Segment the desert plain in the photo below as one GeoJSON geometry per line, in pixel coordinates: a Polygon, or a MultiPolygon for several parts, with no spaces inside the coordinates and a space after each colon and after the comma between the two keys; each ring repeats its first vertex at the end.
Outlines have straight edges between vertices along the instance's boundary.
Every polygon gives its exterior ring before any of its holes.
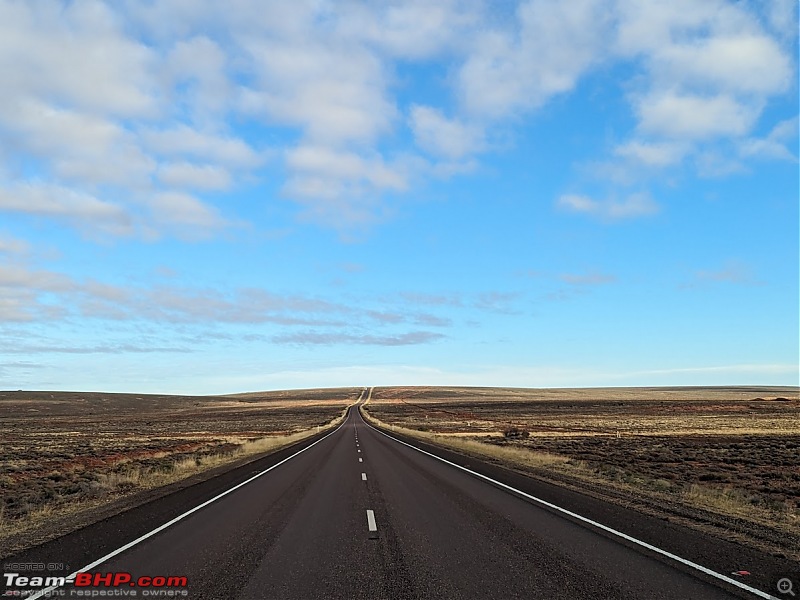
{"type": "MultiPolygon", "coordinates": [[[[385,430],[448,448],[598,497],[780,555],[800,559],[800,392],[797,387],[736,387],[533,389],[445,387],[375,387],[362,411],[366,418],[385,430]]],[[[0,554],[8,554],[143,503],[156,496],[282,448],[335,426],[347,407],[358,401],[364,387],[248,393],[223,396],[188,396],[70,392],[0,391],[0,554]]]]}

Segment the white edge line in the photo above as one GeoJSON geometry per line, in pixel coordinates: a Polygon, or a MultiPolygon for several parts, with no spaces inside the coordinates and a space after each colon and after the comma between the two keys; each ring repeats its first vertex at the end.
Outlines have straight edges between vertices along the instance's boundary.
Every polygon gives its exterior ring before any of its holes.
{"type": "Polygon", "coordinates": [[[607,532],[699,571],[705,574],[730,584],[768,600],[775,600],[774,596],[730,578],[698,564],[645,542],[605,525],[524,492],[501,482],[435,455],[389,435],[371,425],[364,420],[362,415],[362,420],[370,427],[386,437],[456,468],[469,473],[479,478],[487,481],[499,487],[510,491],[542,505],[607,532]]]}
{"type": "Polygon", "coordinates": [[[374,532],[377,531],[377,527],[373,510],[367,510],[366,513],[367,513],[368,527],[370,532],[374,532]]]}
{"type": "MultiPolygon", "coordinates": [[[[249,483],[304,452],[338,431],[347,420],[347,415],[342,423],[334,430],[318,440],[277,463],[242,482],[178,516],[147,533],[87,565],[69,575],[65,579],[74,579],[78,573],[85,572],[114,557],[158,533],[164,530],[188,516],[249,483]]],[[[31,600],[35,600],[62,586],[52,586],[41,590],[35,594],[27,597],[31,600]]]]}

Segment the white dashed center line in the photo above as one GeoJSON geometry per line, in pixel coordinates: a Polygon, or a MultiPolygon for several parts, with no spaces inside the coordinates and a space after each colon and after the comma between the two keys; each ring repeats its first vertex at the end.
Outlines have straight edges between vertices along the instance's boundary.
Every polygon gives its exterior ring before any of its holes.
{"type": "Polygon", "coordinates": [[[361,476],[362,477],[362,481],[366,481],[367,480],[367,476],[366,473],[362,473],[361,476]]]}
{"type": "Polygon", "coordinates": [[[364,461],[362,460],[364,459],[360,458],[358,459],[360,463],[364,461]]]}
{"type": "Polygon", "coordinates": [[[366,513],[367,513],[368,527],[370,532],[377,532],[377,527],[373,510],[367,510],[366,513]]]}

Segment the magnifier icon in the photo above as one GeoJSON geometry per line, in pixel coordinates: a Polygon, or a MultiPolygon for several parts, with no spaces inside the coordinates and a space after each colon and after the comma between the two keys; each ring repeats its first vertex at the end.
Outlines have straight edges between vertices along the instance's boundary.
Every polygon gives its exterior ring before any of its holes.
{"type": "Polygon", "coordinates": [[[793,590],[793,584],[791,580],[787,578],[781,578],[777,583],[777,588],[779,593],[784,594],[788,594],[793,597],[797,596],[793,590]]]}

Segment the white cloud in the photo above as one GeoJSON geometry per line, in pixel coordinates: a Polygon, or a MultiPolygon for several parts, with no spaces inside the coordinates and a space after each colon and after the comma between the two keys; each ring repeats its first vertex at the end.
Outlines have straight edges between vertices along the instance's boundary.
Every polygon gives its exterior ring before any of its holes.
{"type": "Polygon", "coordinates": [[[176,126],[159,130],[153,129],[145,129],[141,135],[145,147],[158,154],[165,156],[186,156],[221,163],[232,167],[251,168],[258,166],[264,162],[265,158],[242,140],[234,137],[205,132],[189,127],[183,123],[176,126]]]}
{"type": "Polygon", "coordinates": [[[379,154],[364,156],[349,151],[332,149],[326,146],[303,145],[290,150],[286,155],[286,164],[291,173],[283,191],[306,206],[305,218],[343,231],[372,224],[380,213],[378,200],[384,192],[400,192],[407,189],[408,181],[402,165],[387,165],[379,154]]]}
{"type": "Polygon", "coordinates": [[[58,345],[50,343],[40,345],[27,343],[9,348],[2,348],[3,353],[10,354],[125,354],[152,353],[192,353],[192,348],[172,346],[154,346],[150,340],[144,340],[141,344],[131,343],[108,343],[92,345],[58,345]]]}
{"type": "MultiPolygon", "coordinates": [[[[352,305],[301,294],[281,294],[260,288],[236,288],[224,291],[180,285],[121,285],[89,279],[80,279],[63,273],[32,267],[26,263],[13,261],[0,263],[0,319],[7,322],[56,321],[67,322],[74,317],[103,320],[110,323],[104,332],[123,331],[126,323],[136,323],[137,332],[147,332],[149,322],[161,334],[165,325],[176,327],[178,333],[187,331],[184,327],[213,327],[219,324],[250,326],[246,331],[208,332],[212,339],[271,341],[279,343],[323,344],[358,344],[395,346],[427,343],[446,337],[442,333],[404,328],[409,325],[423,328],[451,326],[451,320],[431,313],[418,312],[418,307],[405,306],[395,311],[371,308],[367,299],[363,305],[352,305]],[[314,327],[314,330],[297,330],[297,327],[314,327]],[[255,325],[267,327],[254,330],[255,325]]],[[[201,340],[207,337],[192,330],[201,340]]]]}
{"type": "Polygon", "coordinates": [[[189,189],[225,189],[232,183],[227,168],[255,169],[264,159],[243,141],[220,133],[227,127],[218,120],[233,96],[227,84],[225,52],[212,40],[198,35],[171,41],[163,51],[133,37],[128,15],[117,5],[85,0],[65,4],[45,2],[3,3],[0,7],[0,94],[0,140],[34,174],[21,177],[1,190],[0,209],[62,220],[84,231],[100,231],[112,235],[131,235],[136,230],[152,235],[156,226],[181,222],[183,227],[197,227],[207,232],[214,219],[211,210],[187,200],[189,189]],[[196,165],[180,160],[158,167],[159,149],[171,156],[200,158],[204,164],[196,165]],[[153,214],[141,209],[141,198],[165,193],[153,214]],[[215,131],[211,135],[176,123],[188,117],[215,131]],[[157,175],[165,186],[179,188],[174,196],[159,190],[157,175]],[[116,201],[114,205],[96,197],[99,193],[116,201]],[[156,222],[146,222],[155,215],[156,222]]]}
{"type": "Polygon", "coordinates": [[[60,186],[37,183],[26,183],[0,187],[0,210],[36,216],[67,220],[86,230],[99,230],[108,234],[127,236],[132,235],[135,229],[133,217],[127,210],[118,205],[101,200],[93,196],[60,186]]]}
{"type": "Polygon", "coordinates": [[[673,165],[679,163],[687,152],[688,148],[686,144],[671,142],[648,142],[637,140],[632,140],[615,148],[614,153],[618,156],[646,166],[658,168],[673,165]]]}
{"type": "Polygon", "coordinates": [[[51,165],[55,175],[87,184],[104,183],[139,186],[146,185],[156,163],[140,150],[133,134],[113,120],[98,114],[81,112],[55,106],[51,103],[30,98],[5,108],[0,107],[0,120],[5,121],[4,127],[17,148],[26,150],[36,157],[51,165]]]}
{"type": "Polygon", "coordinates": [[[297,37],[275,39],[267,37],[248,40],[245,45],[253,60],[257,90],[250,95],[249,107],[254,115],[269,123],[299,127],[306,138],[316,143],[337,146],[351,142],[372,144],[380,135],[390,132],[397,113],[396,107],[386,94],[386,78],[381,60],[366,49],[344,39],[328,38],[322,29],[314,29],[309,21],[307,30],[299,32],[297,37]]]}
{"type": "MultiPolygon", "coordinates": [[[[572,91],[591,69],[620,60],[636,72],[624,85],[638,121],[634,137],[612,151],[619,160],[656,169],[675,165],[719,140],[738,139],[741,156],[786,157],[778,141],[754,139],[752,131],[768,101],[791,87],[794,68],[787,42],[796,7],[782,0],[760,6],[716,0],[642,3],[634,0],[527,0],[501,8],[481,0],[429,2],[410,0],[375,3],[263,2],[240,0],[224,5],[204,0],[155,3],[74,1],[66,4],[36,0],[0,5],[0,141],[46,185],[70,187],[75,195],[112,197],[129,212],[142,213],[136,202],[159,193],[182,194],[185,201],[196,190],[226,190],[276,156],[287,159],[283,192],[302,207],[302,217],[341,229],[376,222],[389,212],[393,201],[386,193],[404,192],[426,177],[452,177],[476,168],[475,154],[487,150],[486,134],[544,105],[556,95],[572,91]],[[250,133],[267,127],[272,135],[269,152],[250,145],[250,133]],[[417,66],[433,89],[422,97],[415,87],[417,66]]],[[[195,207],[184,221],[201,224],[214,220],[195,207]]],[[[149,231],[171,220],[142,224],[149,231]]]]}
{"type": "Polygon", "coordinates": [[[0,255],[4,254],[7,255],[23,255],[28,253],[30,249],[30,244],[24,240],[22,240],[8,236],[0,236],[0,255]]]}
{"type": "Polygon", "coordinates": [[[343,37],[361,39],[394,56],[417,60],[433,57],[453,46],[461,43],[464,35],[469,33],[482,16],[481,3],[452,0],[440,0],[434,3],[424,0],[378,2],[372,5],[356,3],[342,5],[342,16],[337,23],[338,30],[343,37]]]}
{"type": "MultiPolygon", "coordinates": [[[[730,144],[740,147],[740,156],[755,155],[788,158],[774,140],[756,140],[750,137],[770,99],[786,92],[792,85],[795,67],[786,44],[764,29],[764,20],[773,28],[784,28],[794,9],[784,4],[758,7],[742,2],[676,0],[668,3],[618,0],[616,14],[617,35],[613,46],[615,56],[633,61],[640,69],[639,76],[628,83],[628,94],[638,122],[634,138],[613,150],[618,157],[657,169],[676,165],[689,155],[700,176],[726,176],[747,169],[729,150],[730,144]]],[[[630,178],[636,171],[624,165],[609,165],[604,171],[613,178],[630,178]]]]}
{"type": "Polygon", "coordinates": [[[666,90],[675,88],[707,94],[732,93],[769,94],[783,91],[791,84],[792,72],[790,57],[775,39],[764,31],[757,12],[747,10],[747,4],[712,0],[701,2],[682,0],[666,3],[621,0],[618,4],[618,33],[616,49],[623,56],[642,59],[648,77],[646,81],[654,89],[666,90]]]}
{"type": "Polygon", "coordinates": [[[714,148],[706,150],[701,150],[696,154],[694,162],[698,175],[705,178],[723,178],[734,174],[747,172],[747,168],[736,156],[732,156],[727,152],[723,152],[714,148]]]}
{"type": "Polygon", "coordinates": [[[104,3],[84,1],[65,3],[34,0],[30,2],[3,2],[0,6],[0,89],[4,90],[0,103],[5,107],[24,102],[34,97],[50,97],[56,104],[97,115],[134,116],[153,116],[158,112],[157,87],[153,72],[155,57],[149,48],[125,35],[120,16],[104,3]]]}
{"type": "Polygon", "coordinates": [[[171,81],[173,94],[178,96],[176,104],[184,104],[190,116],[196,122],[215,121],[233,100],[233,87],[229,81],[226,71],[227,56],[217,43],[205,36],[197,36],[190,39],[178,41],[166,57],[166,65],[171,81]]]}
{"type": "Polygon", "coordinates": [[[483,130],[474,125],[469,125],[457,119],[449,119],[443,116],[439,110],[427,106],[413,105],[410,112],[410,123],[418,146],[436,156],[456,160],[481,150],[485,146],[483,130]]]}
{"type": "Polygon", "coordinates": [[[22,267],[18,265],[0,265],[0,287],[7,288],[34,288],[41,291],[62,291],[71,290],[75,288],[74,284],[70,278],[62,274],[48,271],[33,271],[22,267]]]}
{"type": "Polygon", "coordinates": [[[402,175],[384,164],[380,156],[375,156],[369,159],[352,152],[338,152],[323,146],[301,146],[290,150],[287,154],[287,165],[292,169],[302,173],[308,173],[318,177],[329,179],[340,179],[352,182],[365,182],[380,189],[401,190],[405,188],[406,182],[402,175]]]}
{"type": "Polygon", "coordinates": [[[392,335],[354,334],[339,332],[334,333],[304,332],[275,336],[272,340],[277,343],[286,344],[313,345],[333,345],[350,344],[380,346],[398,346],[415,345],[433,342],[445,338],[443,334],[425,331],[414,331],[410,332],[392,335]]]}
{"type": "Polygon", "coordinates": [[[169,191],[155,194],[148,203],[157,223],[167,226],[178,227],[180,231],[198,235],[209,234],[216,230],[224,227],[230,224],[222,218],[214,208],[202,202],[193,196],[182,192],[169,191]]]}
{"type": "Polygon", "coordinates": [[[730,35],[722,35],[685,44],[671,44],[653,54],[654,70],[658,72],[658,77],[668,85],[678,82],[683,86],[698,89],[721,90],[735,93],[756,94],[768,94],[782,92],[791,84],[792,73],[790,60],[775,41],[763,34],[743,32],[730,35]]]}
{"type": "Polygon", "coordinates": [[[584,274],[563,274],[559,276],[560,280],[571,285],[580,286],[591,286],[602,285],[616,282],[617,278],[613,275],[594,272],[584,274]]]}
{"type": "Polygon", "coordinates": [[[462,102],[470,114],[487,118],[500,118],[521,110],[530,110],[540,106],[554,95],[573,89],[578,79],[590,66],[604,60],[610,22],[609,5],[599,0],[574,0],[568,3],[555,0],[532,0],[519,4],[514,25],[503,29],[495,28],[477,32],[469,54],[458,74],[457,83],[462,102]]]}
{"type": "Polygon", "coordinates": [[[680,286],[686,288],[696,287],[701,284],[724,283],[742,285],[756,285],[758,282],[754,276],[752,268],[745,264],[738,261],[730,261],[720,268],[715,270],[699,270],[694,273],[694,282],[680,286]]]}
{"type": "Polygon", "coordinates": [[[558,208],[567,212],[589,215],[603,220],[612,221],[649,216],[659,212],[659,207],[647,193],[637,193],[629,195],[621,200],[612,199],[602,200],[596,200],[586,196],[570,194],[564,195],[559,198],[556,204],[558,208]]]}
{"type": "Polygon", "coordinates": [[[700,140],[718,136],[740,136],[746,134],[753,126],[762,107],[740,102],[728,95],[703,96],[670,92],[656,93],[643,97],[637,101],[636,110],[640,120],[640,128],[645,134],[659,135],[669,138],[700,140]]]}
{"type": "Polygon", "coordinates": [[[705,37],[744,31],[753,31],[758,29],[758,22],[737,4],[728,3],[723,0],[707,0],[703,2],[696,2],[692,0],[674,0],[668,3],[660,2],[643,2],[639,0],[616,0],[617,26],[617,51],[625,55],[634,55],[654,52],[667,47],[675,43],[694,42],[705,37]]]}
{"type": "Polygon", "coordinates": [[[223,167],[212,165],[198,165],[183,161],[181,162],[164,164],[159,168],[158,177],[165,185],[174,188],[209,190],[225,190],[231,186],[231,178],[229,172],[223,167]]]}
{"type": "Polygon", "coordinates": [[[440,306],[447,306],[458,307],[463,306],[463,301],[459,294],[432,294],[408,292],[402,292],[397,295],[408,303],[415,305],[440,306]]]}
{"type": "Polygon", "coordinates": [[[514,301],[518,300],[521,295],[517,292],[486,292],[478,294],[474,302],[474,306],[480,309],[501,314],[511,314],[517,312],[513,305],[514,301]]]}
{"type": "MultiPolygon", "coordinates": [[[[159,104],[152,51],[122,32],[122,19],[104,3],[83,1],[65,4],[35,1],[22,3],[3,3],[0,7],[0,117],[0,135],[3,145],[14,149],[15,158],[27,161],[37,169],[36,179],[53,183],[31,183],[28,190],[20,179],[16,192],[25,195],[36,194],[35,209],[43,216],[71,214],[73,223],[85,229],[95,229],[94,224],[82,221],[82,212],[87,210],[96,215],[102,203],[89,201],[94,185],[107,184],[136,188],[147,187],[156,162],[140,150],[135,136],[123,123],[127,120],[155,118],[158,114],[159,104]],[[63,200],[66,204],[62,210],[55,205],[63,200]]],[[[127,233],[127,226],[120,227],[117,219],[119,233],[127,233]]]]}
{"type": "Polygon", "coordinates": [[[284,193],[303,207],[302,218],[342,230],[362,227],[379,219],[384,211],[382,193],[402,191],[407,187],[406,168],[389,162],[378,148],[379,139],[393,132],[398,111],[388,92],[388,67],[384,58],[357,36],[346,36],[339,28],[343,22],[341,13],[324,14],[330,26],[320,26],[317,11],[300,11],[295,14],[290,25],[278,32],[270,30],[267,35],[243,37],[242,45],[250,60],[254,78],[251,87],[242,91],[242,105],[247,114],[269,125],[290,126],[300,131],[300,141],[285,151],[287,180],[283,188],[284,193]]]}
{"type": "Polygon", "coordinates": [[[66,293],[74,290],[74,284],[70,278],[61,274],[47,271],[32,271],[19,265],[11,264],[1,264],[0,269],[0,321],[7,322],[30,322],[45,319],[50,319],[62,316],[67,312],[61,307],[42,300],[43,295],[51,293],[66,293]]]}
{"type": "Polygon", "coordinates": [[[796,0],[764,0],[761,2],[762,8],[766,10],[767,21],[770,27],[784,39],[789,40],[797,36],[797,28],[798,24],[797,11],[797,4],[796,0]]]}
{"type": "Polygon", "coordinates": [[[787,160],[797,162],[798,158],[788,147],[788,142],[798,137],[798,116],[779,122],[765,138],[748,138],[742,141],[739,146],[740,154],[747,157],[759,157],[771,159],[787,160]]]}
{"type": "Polygon", "coordinates": [[[796,116],[785,120],[784,120],[775,125],[775,126],[771,131],[768,137],[772,139],[784,141],[794,139],[798,137],[798,128],[800,125],[800,118],[796,116]]]}

